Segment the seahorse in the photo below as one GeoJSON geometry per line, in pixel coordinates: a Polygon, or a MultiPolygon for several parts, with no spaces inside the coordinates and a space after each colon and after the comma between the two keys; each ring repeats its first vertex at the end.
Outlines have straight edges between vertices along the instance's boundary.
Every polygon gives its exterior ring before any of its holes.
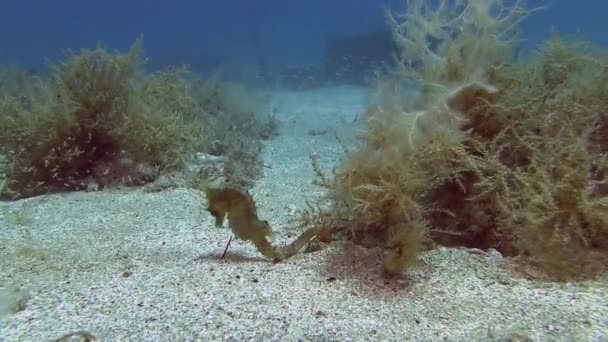
{"type": "Polygon", "coordinates": [[[207,209],[215,219],[215,226],[223,226],[224,222],[227,218],[229,226],[234,234],[238,239],[252,242],[261,254],[275,262],[279,262],[288,258],[296,254],[305,244],[322,231],[322,227],[313,227],[306,230],[290,244],[283,246],[273,246],[270,240],[273,234],[272,228],[268,222],[259,218],[254,200],[248,192],[238,187],[229,185],[217,187],[207,185],[202,189],[205,194],[208,202],[207,209]]]}

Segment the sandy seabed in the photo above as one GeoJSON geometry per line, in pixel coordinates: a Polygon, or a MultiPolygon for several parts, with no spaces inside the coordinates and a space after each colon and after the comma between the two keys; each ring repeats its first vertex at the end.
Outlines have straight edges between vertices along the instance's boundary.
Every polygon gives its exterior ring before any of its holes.
{"type": "MultiPolygon", "coordinates": [[[[455,249],[441,248],[422,254],[416,267],[401,279],[387,281],[380,276],[379,251],[341,242],[316,252],[297,255],[276,265],[263,258],[250,244],[234,240],[225,259],[220,258],[230,234],[229,230],[215,228],[198,192],[184,187],[155,192],[141,190],[86,192],[51,195],[0,204],[0,313],[0,341],[49,341],[72,331],[86,330],[102,341],[381,341],[495,341],[521,332],[536,341],[608,341],[608,282],[604,280],[560,284],[526,280],[508,271],[506,259],[455,249]]],[[[252,190],[261,216],[272,223],[278,244],[290,241],[299,233],[288,225],[294,210],[321,196],[323,190],[311,184],[313,175],[308,155],[316,153],[325,169],[331,170],[343,153],[332,132],[345,136],[360,128],[354,121],[365,109],[365,91],[351,86],[303,91],[278,91],[270,94],[283,125],[280,137],[267,143],[264,152],[265,174],[252,190]]]]}

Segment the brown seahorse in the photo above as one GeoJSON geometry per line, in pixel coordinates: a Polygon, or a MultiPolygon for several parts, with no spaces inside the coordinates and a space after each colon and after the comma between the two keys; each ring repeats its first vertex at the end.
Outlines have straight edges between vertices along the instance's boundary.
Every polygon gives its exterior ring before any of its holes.
{"type": "Polygon", "coordinates": [[[273,246],[269,239],[273,233],[271,227],[267,221],[259,219],[255,203],[253,199],[249,193],[235,186],[227,186],[213,187],[208,185],[203,187],[208,203],[208,210],[215,218],[215,222],[216,226],[222,226],[226,217],[230,227],[235,236],[239,239],[252,242],[256,247],[260,253],[276,262],[284,260],[294,255],[309,241],[322,231],[321,227],[316,227],[310,228],[303,232],[298,238],[288,245],[282,246],[273,246]]]}

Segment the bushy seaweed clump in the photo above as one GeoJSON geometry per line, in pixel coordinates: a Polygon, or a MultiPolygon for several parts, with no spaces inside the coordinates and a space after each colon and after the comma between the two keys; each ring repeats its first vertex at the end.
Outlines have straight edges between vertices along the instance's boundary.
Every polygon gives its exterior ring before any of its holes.
{"type": "Polygon", "coordinates": [[[186,69],[176,68],[145,77],[142,71],[142,42],[138,40],[126,54],[110,53],[101,48],[68,55],[64,63],[52,67],[48,76],[34,76],[18,70],[8,69],[0,87],[0,153],[7,158],[6,183],[3,189],[3,197],[20,198],[56,191],[86,189],[93,181],[101,186],[124,185],[139,185],[153,180],[161,173],[177,169],[193,158],[196,151],[211,152],[215,143],[230,146],[222,151],[233,164],[226,168],[227,172],[246,174],[238,180],[251,182],[262,167],[255,163],[260,148],[251,149],[260,138],[238,127],[253,123],[250,127],[264,129],[264,124],[250,112],[234,106],[235,101],[219,94],[223,86],[219,81],[213,90],[194,82],[186,69]],[[224,127],[218,123],[230,121],[232,126],[224,127]],[[242,163],[243,154],[248,158],[242,163]]]}
{"type": "Polygon", "coordinates": [[[203,116],[207,126],[215,128],[206,132],[204,153],[224,157],[223,178],[229,184],[247,189],[252,187],[255,180],[262,174],[263,164],[260,155],[262,147],[261,141],[274,138],[278,133],[278,121],[264,98],[254,95],[243,86],[237,83],[231,83],[212,80],[203,80],[195,78],[193,82],[194,95],[201,107],[205,109],[203,116]]]}
{"type": "Polygon", "coordinates": [[[387,274],[398,274],[411,264],[424,243],[497,249],[507,255],[523,257],[551,275],[562,278],[596,275],[601,269],[608,247],[608,204],[606,178],[606,142],[608,138],[608,65],[605,59],[587,54],[557,39],[549,41],[532,62],[520,66],[515,63],[513,53],[517,40],[517,24],[533,11],[525,9],[520,1],[480,0],[434,2],[410,0],[405,15],[388,15],[401,54],[395,76],[381,81],[375,98],[366,114],[367,128],[360,148],[347,154],[333,182],[322,181],[332,189],[334,208],[317,219],[334,231],[346,231],[357,241],[372,240],[387,250],[383,263],[387,274]],[[421,85],[419,100],[414,103],[405,102],[407,91],[402,85],[412,79],[421,85]]]}
{"type": "MultiPolygon", "coordinates": [[[[90,177],[102,183],[101,179],[115,172],[154,178],[155,168],[169,169],[181,163],[186,155],[193,152],[196,139],[203,128],[202,123],[195,120],[192,110],[192,99],[185,96],[182,84],[162,75],[142,83],[137,83],[142,59],[142,46],[138,40],[127,54],[111,54],[102,49],[85,50],[78,54],[69,55],[64,63],[53,67],[49,78],[37,77],[26,83],[28,88],[19,85],[12,91],[2,93],[0,104],[0,124],[2,153],[8,156],[10,163],[8,174],[7,195],[14,197],[26,197],[50,191],[84,189],[90,177]],[[132,168],[142,168],[143,172],[131,173],[132,168]]],[[[145,180],[132,179],[132,183],[145,180]]]]}
{"type": "Polygon", "coordinates": [[[471,144],[467,162],[476,176],[475,190],[469,200],[473,205],[491,207],[496,212],[495,227],[490,226],[502,250],[511,255],[520,255],[554,276],[564,279],[594,276],[605,270],[608,259],[608,173],[607,146],[608,132],[608,59],[575,42],[568,42],[556,37],[546,43],[535,60],[527,65],[508,68],[497,73],[497,82],[503,90],[493,102],[481,104],[476,110],[484,114],[470,124],[471,134],[477,144],[471,144]],[[484,131],[482,122],[492,122],[493,116],[500,119],[497,124],[501,129],[491,136],[484,131]],[[473,165],[475,155],[480,160],[473,165]]]}

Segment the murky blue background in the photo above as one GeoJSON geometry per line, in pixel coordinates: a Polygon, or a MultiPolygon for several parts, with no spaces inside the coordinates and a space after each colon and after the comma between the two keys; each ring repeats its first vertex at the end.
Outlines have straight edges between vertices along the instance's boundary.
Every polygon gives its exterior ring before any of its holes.
{"type": "MultiPolygon", "coordinates": [[[[154,64],[175,64],[175,62],[242,61],[261,59],[270,64],[312,65],[321,62],[326,39],[349,34],[386,29],[383,8],[401,8],[403,1],[397,0],[172,0],[128,1],[124,0],[3,0],[0,15],[0,63],[16,63],[24,65],[44,64],[45,59],[60,59],[64,50],[94,47],[99,43],[114,49],[126,49],[138,36],[143,35],[146,54],[154,64]]],[[[535,15],[523,25],[528,46],[532,46],[550,34],[552,30],[568,34],[580,31],[597,44],[608,45],[608,35],[602,33],[608,11],[608,2],[599,0],[555,0],[551,2],[537,0],[528,2],[530,6],[548,4],[550,8],[535,15]]]]}

